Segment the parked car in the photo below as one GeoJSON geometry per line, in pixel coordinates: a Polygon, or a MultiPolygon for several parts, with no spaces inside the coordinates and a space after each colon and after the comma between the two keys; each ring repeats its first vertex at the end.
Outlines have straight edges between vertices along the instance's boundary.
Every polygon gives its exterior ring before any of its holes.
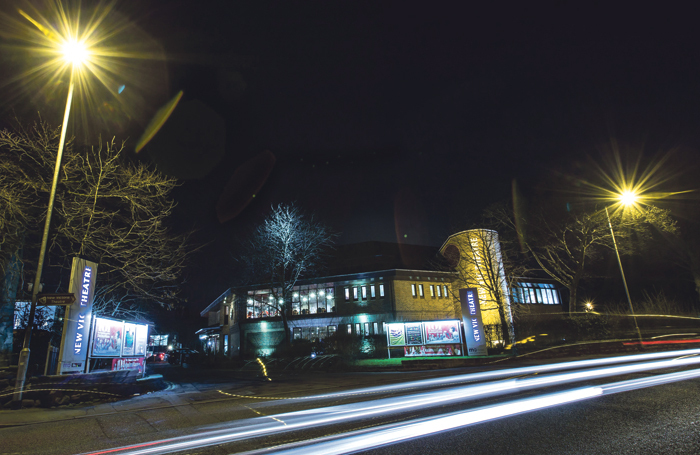
{"type": "Polygon", "coordinates": [[[181,365],[186,368],[188,365],[198,363],[199,361],[199,353],[198,351],[186,348],[182,348],[171,351],[168,356],[168,362],[172,365],[181,365]]]}
{"type": "Polygon", "coordinates": [[[168,353],[165,353],[167,352],[161,350],[155,351],[149,349],[147,352],[146,361],[148,363],[156,363],[165,361],[168,357],[168,353]]]}

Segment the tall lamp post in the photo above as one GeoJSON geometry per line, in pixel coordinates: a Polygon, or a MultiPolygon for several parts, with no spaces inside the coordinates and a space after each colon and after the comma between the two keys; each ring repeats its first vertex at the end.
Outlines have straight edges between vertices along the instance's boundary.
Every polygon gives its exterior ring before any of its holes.
{"type": "MultiPolygon", "coordinates": [[[[611,221],[609,214],[608,208],[606,205],[605,210],[617,259],[623,282],[624,287],[630,310],[633,317],[640,344],[642,343],[642,337],[632,303],[622,264],[611,221]]],[[[625,191],[617,197],[624,206],[633,206],[637,199],[637,195],[630,191],[625,191]]]]}
{"type": "Polygon", "coordinates": [[[19,359],[18,369],[13,398],[14,407],[20,407],[30,356],[30,344],[32,333],[32,326],[36,312],[37,300],[42,274],[56,190],[65,142],[66,133],[72,101],[76,73],[87,58],[89,53],[83,43],[73,39],[65,42],[61,49],[65,63],[70,66],[70,77],[69,88],[61,132],[50,194],[37,267],[33,288],[28,322],[19,359]]]}

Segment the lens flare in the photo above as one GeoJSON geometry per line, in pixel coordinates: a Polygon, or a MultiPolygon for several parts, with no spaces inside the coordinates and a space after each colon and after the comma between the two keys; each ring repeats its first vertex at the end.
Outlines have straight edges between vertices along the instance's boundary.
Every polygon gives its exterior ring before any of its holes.
{"type": "Polygon", "coordinates": [[[139,28],[133,20],[120,12],[115,1],[79,2],[63,2],[55,0],[20,1],[21,8],[0,12],[0,38],[4,63],[12,71],[5,71],[10,77],[0,81],[4,105],[20,110],[19,115],[31,115],[38,110],[42,111],[42,117],[51,122],[58,114],[56,106],[62,106],[72,76],[75,87],[73,125],[76,141],[93,140],[101,133],[118,134],[135,121],[145,125],[154,110],[168,98],[167,70],[165,66],[165,54],[161,46],[139,28]],[[123,91],[125,84],[134,90],[123,91]],[[107,104],[115,109],[101,109],[107,104]]]}

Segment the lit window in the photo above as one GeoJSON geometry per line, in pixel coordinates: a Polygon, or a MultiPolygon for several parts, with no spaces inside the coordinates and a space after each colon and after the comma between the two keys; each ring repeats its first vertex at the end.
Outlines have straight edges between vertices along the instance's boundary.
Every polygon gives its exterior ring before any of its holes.
{"type": "Polygon", "coordinates": [[[411,284],[411,292],[413,297],[416,297],[417,293],[416,295],[416,286],[415,284],[411,284]]]}
{"type": "Polygon", "coordinates": [[[443,285],[443,291],[444,297],[446,297],[447,298],[449,294],[448,293],[448,289],[447,285],[443,285]]]}
{"type": "Polygon", "coordinates": [[[437,297],[440,298],[442,297],[441,288],[440,284],[439,286],[438,284],[436,291],[437,289],[437,297]]]}
{"type": "Polygon", "coordinates": [[[381,284],[379,286],[379,294],[382,299],[385,295],[384,292],[384,286],[385,285],[381,284]]]}
{"type": "Polygon", "coordinates": [[[361,333],[361,325],[360,323],[356,323],[355,325],[355,329],[356,335],[360,335],[361,333]]]}
{"type": "Polygon", "coordinates": [[[435,294],[434,285],[430,285],[429,288],[430,286],[430,295],[433,299],[435,296],[435,294]]]}
{"type": "Polygon", "coordinates": [[[362,299],[365,300],[367,299],[367,286],[362,286],[362,299]]]}
{"type": "Polygon", "coordinates": [[[371,285],[370,288],[370,295],[372,299],[376,298],[376,289],[375,285],[371,285]]]}
{"type": "Polygon", "coordinates": [[[379,334],[378,324],[379,323],[375,322],[373,324],[373,333],[375,334],[379,334]]]}
{"type": "Polygon", "coordinates": [[[349,288],[346,287],[344,290],[345,292],[345,300],[348,301],[350,300],[350,293],[349,288]]]}
{"type": "Polygon", "coordinates": [[[358,300],[358,287],[353,287],[353,298],[354,300],[358,300]]]}
{"type": "Polygon", "coordinates": [[[369,334],[370,327],[369,323],[364,323],[364,335],[369,335],[370,333],[369,334]]]}
{"type": "Polygon", "coordinates": [[[418,287],[419,293],[419,295],[422,299],[424,296],[424,289],[423,284],[419,284],[418,287]]]}
{"type": "Polygon", "coordinates": [[[347,332],[348,334],[352,334],[352,324],[348,324],[347,327],[347,332]]]}

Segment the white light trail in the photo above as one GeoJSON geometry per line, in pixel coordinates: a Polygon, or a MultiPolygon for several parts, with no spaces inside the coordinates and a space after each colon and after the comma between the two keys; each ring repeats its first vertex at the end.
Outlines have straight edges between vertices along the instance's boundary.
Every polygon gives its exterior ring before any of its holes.
{"type": "MultiPolygon", "coordinates": [[[[700,364],[700,356],[695,356],[700,350],[673,351],[673,355],[693,355],[688,357],[629,364],[517,379],[510,379],[455,387],[369,401],[298,411],[241,421],[237,421],[218,426],[198,434],[93,453],[93,455],[111,453],[138,455],[168,453],[233,442],[244,439],[320,427],[325,425],[350,422],[379,416],[426,409],[433,407],[545,387],[626,374],[700,364]]],[[[536,368],[541,371],[562,369],[562,365],[588,366],[627,361],[668,357],[670,352],[629,356],[545,365],[457,376],[464,382],[467,377],[483,379],[490,374],[502,377],[507,373],[511,375],[536,368]]],[[[454,377],[417,381],[395,385],[400,389],[419,385],[423,387],[448,384],[454,377]]],[[[357,389],[342,395],[358,393],[357,389]]]]}
{"type": "MultiPolygon", "coordinates": [[[[487,421],[597,397],[603,395],[623,392],[700,377],[700,370],[697,369],[648,378],[644,378],[550,394],[462,412],[454,413],[426,419],[422,419],[400,424],[395,424],[368,430],[352,432],[342,436],[326,437],[320,442],[310,445],[295,444],[281,447],[277,450],[268,448],[263,452],[281,455],[340,455],[379,447],[469,426],[487,421]]],[[[262,451],[253,451],[240,455],[254,455],[262,451]]]]}

